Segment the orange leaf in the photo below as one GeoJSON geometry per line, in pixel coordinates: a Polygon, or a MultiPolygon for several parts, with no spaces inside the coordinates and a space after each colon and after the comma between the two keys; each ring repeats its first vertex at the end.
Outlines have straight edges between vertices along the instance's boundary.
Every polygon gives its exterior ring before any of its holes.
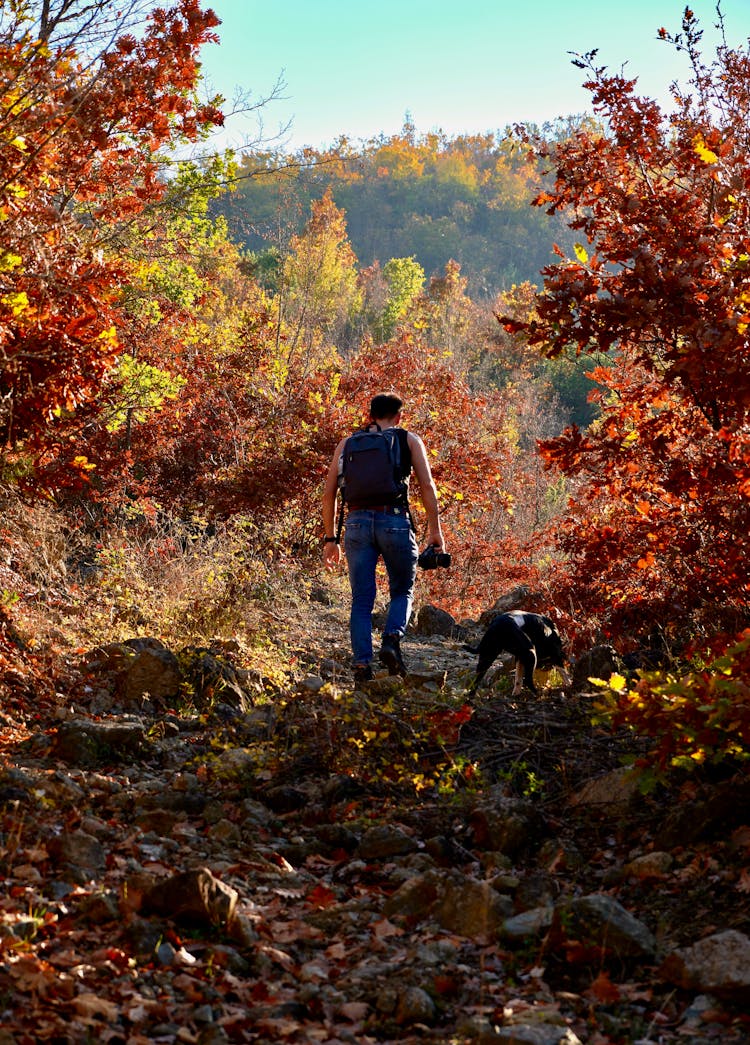
{"type": "Polygon", "coordinates": [[[619,1000],[620,996],[620,989],[618,985],[611,982],[609,975],[606,971],[601,971],[585,993],[588,996],[593,996],[596,1000],[605,1004],[613,1003],[619,1000]]]}
{"type": "Polygon", "coordinates": [[[336,903],[337,899],[336,895],[332,890],[319,883],[307,896],[307,903],[318,908],[326,908],[336,903]]]}

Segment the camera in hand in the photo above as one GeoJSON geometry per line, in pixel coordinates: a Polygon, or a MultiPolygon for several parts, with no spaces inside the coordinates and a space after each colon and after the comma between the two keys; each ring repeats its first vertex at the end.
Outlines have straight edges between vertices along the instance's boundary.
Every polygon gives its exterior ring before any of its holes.
{"type": "Polygon", "coordinates": [[[439,552],[436,545],[430,545],[422,551],[417,560],[419,568],[426,570],[440,568],[448,568],[451,564],[451,555],[443,552],[439,552]]]}

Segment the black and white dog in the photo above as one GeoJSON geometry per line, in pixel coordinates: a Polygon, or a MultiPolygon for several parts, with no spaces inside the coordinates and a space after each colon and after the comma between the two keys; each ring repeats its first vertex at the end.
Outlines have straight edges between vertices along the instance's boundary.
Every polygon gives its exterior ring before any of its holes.
{"type": "Polygon", "coordinates": [[[555,666],[559,668],[566,686],[572,684],[565,667],[566,660],[561,637],[553,621],[543,615],[516,610],[500,614],[491,623],[477,646],[470,650],[478,654],[478,659],[475,677],[469,692],[474,694],[484,676],[501,652],[511,653],[516,661],[514,686],[511,696],[518,697],[524,685],[534,694],[538,692],[534,683],[534,671],[536,667],[542,668],[555,666]]]}

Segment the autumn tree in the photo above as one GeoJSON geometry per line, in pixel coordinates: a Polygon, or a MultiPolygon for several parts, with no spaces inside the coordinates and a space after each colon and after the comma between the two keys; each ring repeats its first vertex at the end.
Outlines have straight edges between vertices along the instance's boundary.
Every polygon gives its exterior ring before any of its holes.
{"type": "Polygon", "coordinates": [[[276,296],[276,300],[291,329],[290,350],[311,354],[326,344],[340,343],[347,323],[359,307],[362,298],[357,283],[356,257],[347,236],[345,215],[334,203],[329,191],[321,199],[313,202],[311,217],[302,232],[293,238],[283,268],[283,274],[276,296]]]}
{"type": "Polygon", "coordinates": [[[660,34],[687,54],[692,70],[689,90],[674,87],[674,110],[666,116],[655,102],[636,94],[636,81],[594,65],[594,54],[580,59],[596,111],[607,131],[585,128],[557,144],[537,143],[540,155],[554,173],[554,183],[534,201],[552,215],[563,211],[580,239],[574,255],[544,269],[544,287],[536,302],[536,316],[524,323],[507,316],[505,325],[554,357],[566,352],[608,353],[609,362],[593,372],[602,416],[585,434],[575,427],[542,445],[546,459],[580,484],[569,520],[559,531],[559,543],[570,558],[569,592],[605,635],[661,623],[684,635],[691,621],[713,631],[746,622],[750,573],[750,461],[749,272],[750,212],[748,142],[750,111],[750,53],[722,45],[708,66],[699,51],[700,33],[694,14],[686,8],[680,35],[660,34]]]}
{"type": "Polygon", "coordinates": [[[66,429],[83,405],[92,401],[119,354],[120,287],[126,276],[121,259],[110,248],[117,231],[164,196],[159,150],[180,140],[193,140],[222,117],[216,106],[200,104],[193,92],[199,75],[198,49],[211,38],[217,19],[211,11],[202,11],[197,0],[181,0],[171,9],[154,9],[137,37],[121,20],[115,27],[116,35],[105,47],[96,30],[112,29],[111,5],[61,0],[42,4],[22,3],[4,9],[0,35],[0,134],[0,212],[4,232],[0,268],[0,422],[4,444],[55,457],[67,440],[66,429]]]}
{"type": "MultiPolygon", "coordinates": [[[[248,249],[259,253],[276,240],[279,219],[297,208],[305,220],[310,202],[330,191],[336,206],[346,212],[348,234],[357,257],[366,269],[377,263],[383,266],[392,258],[413,257],[429,277],[440,275],[451,258],[459,262],[473,296],[490,297],[511,283],[535,278],[540,267],[550,260],[552,241],[568,243],[569,233],[559,215],[551,218],[529,206],[529,201],[542,185],[537,160],[514,133],[450,137],[433,132],[419,137],[408,123],[400,133],[355,143],[343,137],[326,151],[302,150],[290,156],[254,152],[243,157],[236,191],[219,202],[216,208],[227,216],[233,235],[248,249]]],[[[566,129],[577,126],[572,120],[566,129]]]]}

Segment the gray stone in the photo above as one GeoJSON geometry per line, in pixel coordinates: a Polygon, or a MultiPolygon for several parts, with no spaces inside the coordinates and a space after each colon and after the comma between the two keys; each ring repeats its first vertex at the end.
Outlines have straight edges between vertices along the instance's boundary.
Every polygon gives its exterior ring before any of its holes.
{"type": "Polygon", "coordinates": [[[429,994],[421,988],[416,986],[412,986],[405,989],[399,996],[395,1016],[396,1022],[402,1025],[407,1025],[417,1023],[429,1024],[433,1022],[437,1013],[436,1006],[429,994]]]}
{"type": "Polygon", "coordinates": [[[537,1045],[581,1045],[580,1039],[567,1027],[551,1023],[519,1024],[499,1026],[482,1017],[473,1017],[467,1020],[461,1021],[457,1029],[462,1036],[476,1045],[537,1045]]]}
{"type": "Polygon", "coordinates": [[[558,946],[566,941],[577,941],[584,949],[593,948],[600,952],[602,957],[611,955],[621,959],[632,958],[652,958],[656,950],[656,940],[646,926],[609,895],[605,894],[592,894],[587,896],[561,902],[555,906],[551,931],[552,946],[558,946]]]}
{"type": "Polygon", "coordinates": [[[500,930],[501,937],[510,942],[522,942],[530,938],[542,936],[549,929],[552,924],[554,908],[550,905],[544,905],[506,919],[502,924],[500,930]]]}
{"type": "Polygon", "coordinates": [[[72,764],[84,766],[92,766],[103,762],[116,761],[139,756],[145,748],[146,742],[144,724],[138,721],[115,722],[97,722],[87,719],[71,719],[59,725],[52,752],[55,757],[72,764]]]}
{"type": "Polygon", "coordinates": [[[415,852],[418,847],[414,839],[408,835],[400,828],[387,825],[379,825],[369,829],[363,836],[357,849],[357,856],[362,859],[369,860],[379,860],[415,852]]]}
{"type": "Polygon", "coordinates": [[[641,777],[640,770],[627,767],[622,767],[589,781],[574,795],[569,800],[569,805],[573,807],[581,806],[600,809],[604,812],[611,813],[625,811],[638,794],[641,777]]]}
{"type": "Polygon", "coordinates": [[[300,688],[304,691],[314,693],[320,691],[326,684],[325,680],[321,677],[316,675],[304,678],[299,684],[300,688]]]}
{"type": "Polygon", "coordinates": [[[415,627],[416,633],[427,636],[436,636],[457,637],[461,629],[450,613],[430,604],[420,607],[415,627]]]}
{"type": "Polygon", "coordinates": [[[424,920],[429,918],[437,922],[442,928],[470,938],[496,935],[504,921],[512,912],[512,899],[497,892],[487,880],[481,882],[451,870],[434,869],[408,880],[389,898],[384,907],[386,917],[397,915],[424,920]]]}
{"type": "Polygon", "coordinates": [[[572,667],[572,674],[573,686],[577,689],[584,689],[590,686],[590,678],[608,680],[612,674],[624,672],[623,662],[614,648],[610,645],[603,644],[595,646],[578,657],[572,667]]]}
{"type": "Polygon", "coordinates": [[[678,949],[667,956],[659,970],[665,980],[685,989],[712,993],[725,999],[742,1000],[750,998],[750,937],[735,930],[727,930],[699,941],[690,947],[678,949]]]}
{"type": "Polygon", "coordinates": [[[219,880],[206,868],[181,873],[154,885],[144,893],[142,903],[144,913],[151,912],[181,921],[226,927],[232,921],[239,896],[234,889],[219,880]]]}

